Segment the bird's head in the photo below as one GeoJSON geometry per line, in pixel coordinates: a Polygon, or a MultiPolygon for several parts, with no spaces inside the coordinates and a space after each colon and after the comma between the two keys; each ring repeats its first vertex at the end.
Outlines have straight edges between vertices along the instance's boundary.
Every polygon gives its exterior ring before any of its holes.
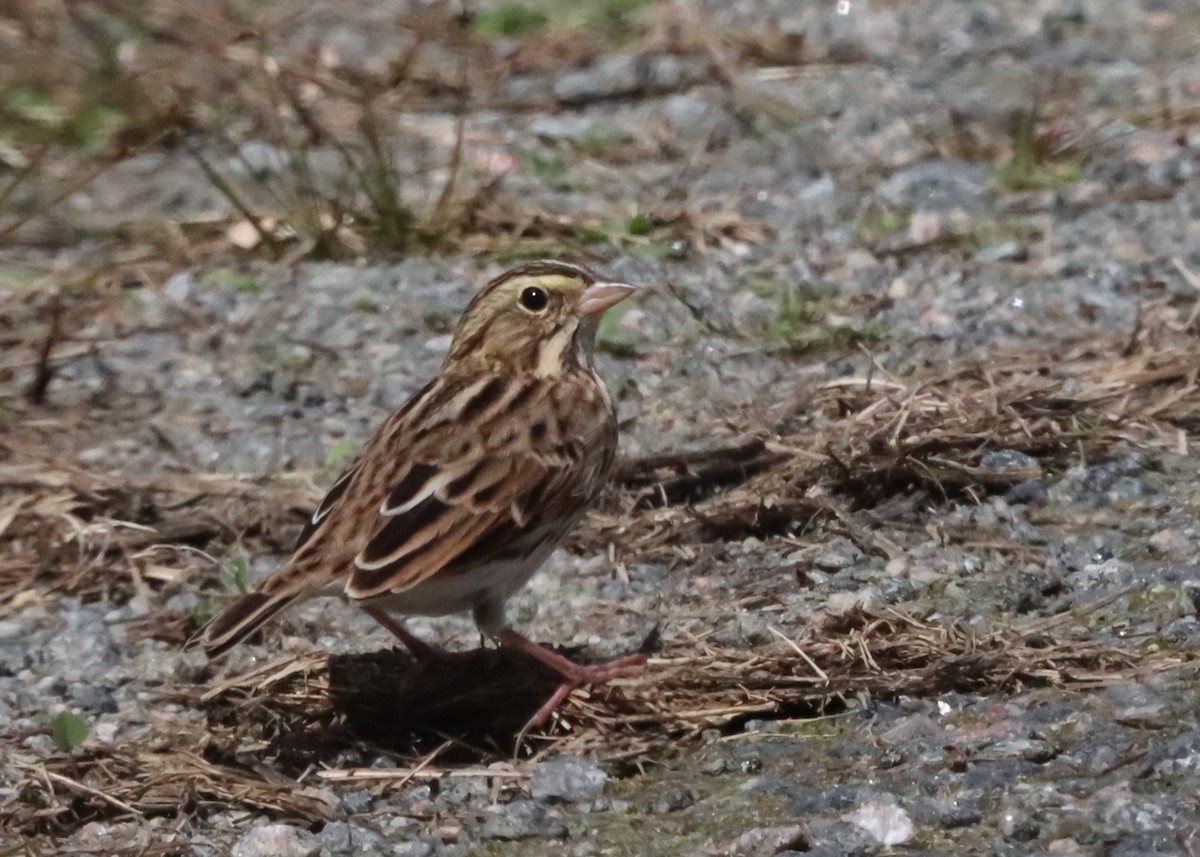
{"type": "Polygon", "coordinates": [[[590,363],[597,325],[603,312],[633,293],[634,286],[605,280],[585,267],[557,261],[541,261],[520,266],[493,279],[471,300],[460,321],[447,356],[447,365],[474,366],[514,373],[530,372],[550,377],[576,365],[590,363]]]}

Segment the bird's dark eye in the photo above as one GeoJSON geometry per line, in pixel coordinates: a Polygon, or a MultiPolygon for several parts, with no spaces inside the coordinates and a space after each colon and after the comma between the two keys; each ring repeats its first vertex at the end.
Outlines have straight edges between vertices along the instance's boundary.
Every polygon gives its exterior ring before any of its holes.
{"type": "Polygon", "coordinates": [[[535,312],[539,312],[547,306],[548,302],[548,296],[546,291],[540,287],[530,286],[522,290],[519,299],[522,306],[526,309],[535,312]]]}

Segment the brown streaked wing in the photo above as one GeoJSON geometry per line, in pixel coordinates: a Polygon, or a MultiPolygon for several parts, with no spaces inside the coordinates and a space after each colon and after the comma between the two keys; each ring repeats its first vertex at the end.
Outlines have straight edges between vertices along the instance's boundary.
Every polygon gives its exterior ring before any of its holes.
{"type": "Polygon", "coordinates": [[[459,556],[458,561],[463,569],[494,558],[519,559],[533,553],[547,539],[559,540],[582,510],[586,499],[575,490],[572,484],[577,475],[575,469],[557,468],[555,476],[514,499],[507,515],[499,519],[459,556]]]}
{"type": "MultiPolygon", "coordinates": [[[[306,523],[292,549],[293,555],[309,544],[346,493],[347,489],[355,479],[358,474],[365,450],[373,445],[375,437],[371,438],[327,492],[311,517],[306,523]]],[[[377,436],[390,432],[398,424],[406,420],[429,396],[436,386],[436,378],[406,401],[397,411],[392,414],[376,432],[377,436]]],[[[270,583],[277,578],[267,578],[262,584],[270,583]]]]}
{"type": "Polygon", "coordinates": [[[353,466],[343,472],[339,478],[329,490],[303,528],[293,547],[293,553],[300,550],[310,539],[328,515],[336,502],[341,498],[354,476],[356,471],[353,466]]]}
{"type": "MultiPolygon", "coordinates": [[[[444,490],[433,492],[407,510],[386,518],[356,558],[345,592],[352,598],[365,598],[384,592],[395,592],[411,588],[468,555],[474,562],[486,559],[493,545],[498,553],[526,532],[513,516],[522,496],[538,490],[548,479],[558,481],[567,475],[554,473],[526,457],[523,466],[513,469],[509,460],[475,465],[445,484],[444,490]]],[[[433,478],[444,480],[443,474],[433,478]]]]}
{"type": "Polygon", "coordinates": [[[506,407],[503,416],[486,409],[468,408],[477,419],[470,424],[441,422],[436,417],[423,427],[410,426],[420,439],[409,449],[421,463],[411,463],[397,474],[400,481],[390,493],[384,515],[356,558],[344,591],[351,598],[360,599],[410,589],[438,572],[467,573],[472,565],[525,549],[542,538],[538,533],[560,533],[578,514],[588,498],[576,485],[581,475],[579,455],[562,454],[563,448],[576,446],[532,438],[525,406],[537,394],[520,388],[501,395],[489,384],[477,387],[480,400],[522,402],[522,408],[506,407]],[[446,454],[461,447],[459,441],[463,435],[473,438],[469,455],[446,454]],[[428,458],[440,453],[450,459],[434,464],[428,458]]]}

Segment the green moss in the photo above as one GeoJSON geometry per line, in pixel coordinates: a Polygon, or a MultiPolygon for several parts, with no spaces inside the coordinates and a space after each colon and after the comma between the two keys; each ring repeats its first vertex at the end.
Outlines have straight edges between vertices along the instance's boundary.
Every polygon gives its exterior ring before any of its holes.
{"type": "Polygon", "coordinates": [[[245,557],[235,556],[226,560],[221,567],[221,578],[226,585],[233,588],[240,593],[246,593],[249,589],[249,564],[245,557]]]}
{"type": "Polygon", "coordinates": [[[262,286],[258,278],[253,275],[236,271],[228,268],[219,268],[206,272],[201,278],[201,282],[223,288],[236,293],[258,293],[262,291],[262,286]]]}
{"type": "Polygon", "coordinates": [[[908,228],[911,221],[911,216],[910,212],[882,209],[864,216],[854,222],[851,226],[851,232],[857,240],[863,243],[872,244],[908,228]]]}
{"type": "Polygon", "coordinates": [[[206,599],[199,602],[191,611],[190,616],[193,625],[198,628],[203,627],[218,613],[216,605],[212,602],[206,599]]]}
{"type": "Polygon", "coordinates": [[[564,159],[558,152],[551,150],[529,152],[519,160],[521,173],[535,177],[550,187],[559,190],[569,189],[568,176],[568,168],[564,159]]]}
{"type": "Polygon", "coordinates": [[[351,304],[351,308],[356,311],[366,314],[379,314],[382,308],[378,302],[371,297],[361,296],[354,299],[351,304]]]}
{"type": "Polygon", "coordinates": [[[622,324],[622,320],[633,306],[627,302],[618,305],[606,312],[601,318],[597,328],[596,339],[596,347],[601,351],[618,356],[628,357],[636,355],[637,338],[632,330],[622,324]]]}
{"type": "Polygon", "coordinates": [[[654,222],[652,218],[644,214],[637,214],[626,223],[626,231],[631,235],[643,236],[650,234],[654,227],[654,222]]]}
{"type": "Polygon", "coordinates": [[[591,244],[606,243],[611,240],[611,232],[602,227],[593,226],[588,224],[577,223],[571,225],[571,230],[574,236],[580,241],[585,244],[591,244]]]}
{"type": "Polygon", "coordinates": [[[748,278],[746,285],[762,298],[776,301],[777,311],[762,333],[767,342],[784,346],[793,353],[804,353],[823,350],[850,350],[860,343],[874,343],[884,338],[885,328],[880,324],[869,321],[859,321],[840,317],[836,312],[836,298],[819,292],[803,284],[783,283],[766,278],[748,278]]]}
{"type": "Polygon", "coordinates": [[[615,135],[601,129],[594,128],[587,131],[571,142],[577,151],[585,155],[598,156],[609,154],[623,142],[615,135]]]}
{"type": "Polygon", "coordinates": [[[1053,164],[1037,164],[1015,159],[997,168],[993,171],[989,184],[992,189],[999,192],[1013,192],[1035,190],[1052,190],[1071,185],[1079,182],[1081,165],[1080,161],[1074,160],[1053,164]]]}
{"type": "Polygon", "coordinates": [[[1079,182],[1082,160],[1077,157],[1059,158],[1053,149],[1038,136],[1039,111],[1035,107],[1028,110],[1016,111],[1010,119],[1009,132],[1012,154],[1008,162],[995,168],[989,182],[991,189],[997,192],[1011,192],[1035,190],[1053,190],[1079,182]]]}
{"type": "Polygon", "coordinates": [[[472,23],[476,32],[484,35],[514,37],[524,36],[539,32],[547,27],[550,18],[544,11],[525,4],[515,3],[502,3],[493,9],[482,12],[475,16],[472,23]]]}
{"type": "Polygon", "coordinates": [[[421,315],[424,325],[438,332],[446,332],[452,329],[461,311],[450,307],[438,305],[426,308],[421,315]]]}
{"type": "Polygon", "coordinates": [[[339,468],[349,461],[356,451],[356,445],[352,440],[343,439],[332,443],[327,452],[325,462],[326,466],[330,467],[339,468]]]}
{"type": "MultiPolygon", "coordinates": [[[[130,125],[130,121],[125,111],[115,105],[98,100],[86,102],[70,111],[56,102],[49,94],[33,88],[19,88],[6,93],[0,101],[0,116],[7,114],[6,129],[15,140],[31,143],[56,143],[94,153],[106,150],[117,135],[130,125]]],[[[87,92],[88,97],[99,98],[101,93],[87,92]]]]}
{"type": "Polygon", "coordinates": [[[87,721],[78,715],[68,711],[62,711],[53,720],[51,726],[51,736],[58,749],[64,752],[69,752],[83,743],[90,736],[91,728],[87,721]]]}

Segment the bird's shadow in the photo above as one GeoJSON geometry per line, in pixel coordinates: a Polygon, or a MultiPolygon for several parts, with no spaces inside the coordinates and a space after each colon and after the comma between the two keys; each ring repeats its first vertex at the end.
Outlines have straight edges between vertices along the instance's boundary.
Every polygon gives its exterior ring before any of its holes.
{"type": "Polygon", "coordinates": [[[327,763],[352,745],[365,743],[379,749],[406,755],[422,753],[450,738],[469,755],[489,755],[511,755],[518,737],[536,711],[555,693],[562,679],[555,671],[529,655],[504,648],[448,653],[445,658],[418,661],[401,648],[329,657],[327,664],[330,706],[334,724],[278,736],[273,746],[281,767],[298,769],[319,762],[327,763]]]}
{"type": "Polygon", "coordinates": [[[328,663],[331,705],[360,736],[372,740],[383,739],[398,732],[420,732],[447,735],[484,735],[515,736],[557,689],[562,679],[551,668],[523,653],[504,648],[447,653],[444,659],[416,661],[406,653],[395,649],[357,655],[332,656],[328,663]]]}

